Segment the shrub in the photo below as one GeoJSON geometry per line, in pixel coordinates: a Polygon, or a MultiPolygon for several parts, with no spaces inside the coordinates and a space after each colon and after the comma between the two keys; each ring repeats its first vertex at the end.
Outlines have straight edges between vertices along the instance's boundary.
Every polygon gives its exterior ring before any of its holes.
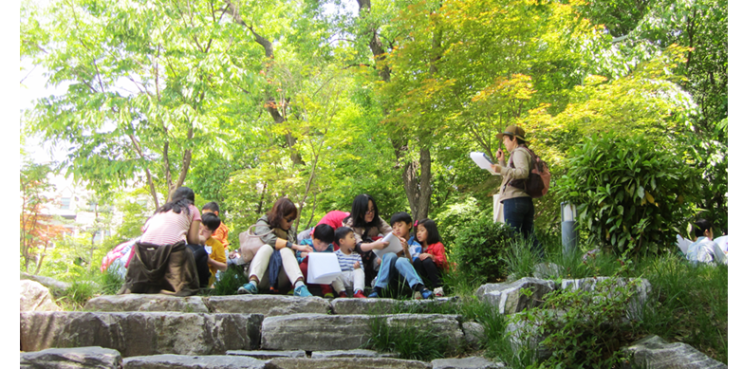
{"type": "Polygon", "coordinates": [[[507,247],[512,247],[511,230],[507,225],[493,222],[492,216],[485,213],[459,230],[455,239],[456,246],[453,251],[453,258],[456,264],[457,272],[464,276],[466,280],[472,280],[475,286],[487,281],[494,281],[504,278],[506,274],[506,266],[504,260],[504,254],[507,247]]]}
{"type": "MultiPolygon", "coordinates": [[[[456,244],[456,237],[460,230],[466,227],[478,218],[478,216],[473,217],[473,214],[479,214],[480,212],[476,199],[468,196],[465,200],[456,203],[448,205],[445,210],[436,215],[435,219],[441,238],[445,244],[453,249],[456,244]]],[[[415,229],[411,230],[414,234],[415,229]]],[[[492,208],[490,212],[492,215],[492,208]]]]}
{"type": "Polygon", "coordinates": [[[242,266],[230,265],[227,270],[223,272],[218,280],[214,284],[214,290],[212,294],[217,295],[233,295],[237,294],[237,289],[244,284],[248,283],[248,279],[244,276],[242,266]]]}
{"type": "Polygon", "coordinates": [[[625,137],[614,134],[608,134],[603,137],[593,136],[583,144],[573,149],[570,155],[567,174],[557,181],[556,189],[564,200],[577,204],[581,227],[588,229],[589,241],[611,249],[616,253],[628,252],[628,256],[657,254],[664,249],[675,247],[675,236],[686,222],[695,214],[694,200],[700,191],[699,180],[702,174],[684,163],[681,155],[660,148],[653,142],[641,135],[625,137]]]}

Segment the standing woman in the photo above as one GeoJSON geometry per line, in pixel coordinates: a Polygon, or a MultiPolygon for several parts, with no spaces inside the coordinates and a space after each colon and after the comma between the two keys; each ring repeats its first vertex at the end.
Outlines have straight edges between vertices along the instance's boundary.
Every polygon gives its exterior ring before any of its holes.
{"type": "Polygon", "coordinates": [[[540,257],[544,257],[544,253],[534,233],[534,210],[533,199],[525,190],[529,174],[535,165],[534,160],[526,146],[525,131],[516,125],[509,125],[504,132],[498,134],[497,139],[502,140],[510,156],[507,166],[503,152],[500,148],[496,153],[498,164],[491,165],[494,171],[502,176],[502,182],[499,200],[503,205],[504,219],[506,223],[517,230],[527,240],[533,235],[532,252],[536,252],[540,257]]]}
{"type": "Polygon", "coordinates": [[[392,227],[379,217],[379,212],[375,201],[370,195],[364,194],[356,196],[352,204],[352,210],[350,215],[343,221],[343,225],[352,229],[353,231],[357,246],[355,251],[362,255],[362,259],[364,263],[365,277],[365,285],[371,285],[372,280],[376,275],[376,270],[379,265],[374,263],[376,256],[371,250],[376,249],[382,249],[390,244],[380,238],[392,232],[392,227]]]}
{"type": "Polygon", "coordinates": [[[179,296],[187,296],[196,294],[199,289],[199,280],[193,254],[185,244],[198,244],[201,219],[198,209],[193,205],[195,196],[193,190],[187,187],[180,187],[173,193],[171,201],[156,210],[154,215],[148,219],[142,229],[143,234],[134,246],[134,255],[129,265],[124,284],[118,294],[133,293],[161,293],[179,296]]]}
{"type": "Polygon", "coordinates": [[[258,294],[258,285],[268,287],[267,271],[272,254],[277,249],[280,253],[284,272],[294,287],[294,296],[306,297],[313,296],[307,289],[295,255],[295,251],[308,252],[313,252],[312,247],[296,244],[296,236],[290,228],[297,215],[297,210],[295,204],[287,198],[283,197],[276,202],[270,211],[256,222],[255,234],[259,235],[264,244],[255,254],[250,265],[249,276],[249,282],[238,289],[239,294],[258,294]]]}

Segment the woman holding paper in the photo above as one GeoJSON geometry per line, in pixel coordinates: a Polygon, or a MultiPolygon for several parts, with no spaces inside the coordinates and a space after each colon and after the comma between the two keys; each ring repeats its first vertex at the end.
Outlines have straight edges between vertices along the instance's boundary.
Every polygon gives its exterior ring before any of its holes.
{"type": "MultiPolygon", "coordinates": [[[[523,235],[524,239],[528,239],[534,232],[534,207],[532,198],[523,187],[523,183],[528,177],[535,164],[530,153],[526,149],[525,130],[515,125],[510,125],[501,133],[497,134],[497,138],[503,142],[511,157],[506,165],[504,152],[500,148],[496,153],[497,164],[491,166],[495,174],[502,175],[502,182],[499,199],[503,206],[503,210],[505,223],[513,227],[523,235]]],[[[538,253],[540,257],[545,256],[539,242],[534,234],[532,243],[532,251],[538,253]]]]}
{"type": "Polygon", "coordinates": [[[365,267],[366,285],[370,285],[376,274],[375,262],[376,256],[371,250],[376,249],[384,249],[390,243],[380,238],[392,233],[392,227],[379,217],[379,212],[375,201],[370,195],[366,194],[357,195],[352,204],[351,214],[343,221],[343,225],[352,229],[357,247],[357,251],[362,257],[365,267]]]}
{"type": "Polygon", "coordinates": [[[306,252],[313,252],[310,246],[296,244],[296,234],[291,230],[292,222],[297,218],[297,209],[292,201],[285,197],[279,199],[273,206],[270,211],[256,222],[255,234],[259,235],[264,244],[256,253],[251,262],[249,274],[249,282],[238,289],[238,294],[258,294],[258,284],[268,286],[267,270],[271,256],[276,249],[280,252],[284,272],[294,287],[294,296],[306,297],[313,296],[307,289],[295,255],[295,251],[306,252]]]}

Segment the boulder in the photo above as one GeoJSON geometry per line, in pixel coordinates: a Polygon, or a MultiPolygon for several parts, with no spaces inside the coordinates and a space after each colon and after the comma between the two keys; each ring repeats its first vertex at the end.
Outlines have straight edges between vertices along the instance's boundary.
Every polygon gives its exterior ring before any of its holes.
{"type": "Polygon", "coordinates": [[[248,350],[257,347],[260,341],[260,329],[263,316],[259,314],[215,314],[159,312],[25,312],[20,315],[21,347],[22,351],[36,351],[54,347],[64,348],[69,347],[100,346],[118,350],[123,357],[164,354],[199,355],[223,354],[228,350],[248,350]]]}
{"type": "Polygon", "coordinates": [[[459,326],[459,316],[453,315],[430,314],[426,315],[408,314],[370,316],[366,315],[332,315],[310,314],[297,314],[293,315],[270,317],[264,319],[262,329],[262,350],[302,350],[311,351],[334,350],[351,350],[361,348],[366,345],[371,335],[370,324],[372,319],[383,319],[384,323],[394,327],[402,325],[414,325],[433,329],[432,334],[445,336],[449,338],[450,346],[455,347],[460,344],[463,339],[463,333],[459,326]]]}
{"type": "Polygon", "coordinates": [[[197,369],[239,369],[243,368],[256,369],[261,369],[265,368],[265,362],[251,357],[231,356],[216,355],[212,356],[194,356],[163,354],[165,355],[141,356],[131,357],[124,359],[124,369],[169,369],[173,368],[182,369],[192,368],[197,369]]]}
{"type": "Polygon", "coordinates": [[[494,362],[482,357],[469,357],[465,358],[460,358],[438,359],[434,360],[431,362],[433,369],[488,369],[505,368],[504,364],[500,362],[494,362]]]}
{"type": "Polygon", "coordinates": [[[357,314],[389,314],[392,310],[403,311],[409,311],[415,313],[420,313],[428,311],[433,311],[440,308],[445,305],[454,304],[458,304],[458,297],[444,297],[427,300],[399,300],[388,298],[361,299],[341,298],[332,300],[330,304],[334,314],[350,315],[357,314]]]}
{"type": "Polygon", "coordinates": [[[37,282],[30,280],[20,280],[20,311],[60,311],[62,310],[54,301],[48,288],[37,282]]]}
{"type": "Polygon", "coordinates": [[[547,279],[556,278],[560,276],[563,268],[554,263],[544,262],[543,263],[539,263],[534,266],[534,270],[533,275],[535,278],[542,279],[547,279]]]}
{"type": "Polygon", "coordinates": [[[640,340],[622,350],[629,355],[629,362],[623,363],[623,369],[640,368],[669,369],[719,369],[728,368],[726,365],[707,356],[691,346],[680,342],[668,343],[658,336],[653,335],[640,340]]]}
{"type": "Polygon", "coordinates": [[[482,301],[487,302],[496,307],[501,314],[514,314],[528,308],[537,307],[542,303],[544,295],[555,290],[554,281],[526,277],[512,282],[488,284],[482,286],[477,290],[476,294],[482,301]],[[531,296],[526,295],[525,290],[531,290],[531,296]]]}
{"type": "Polygon", "coordinates": [[[20,277],[21,280],[31,280],[39,283],[46,287],[51,289],[55,289],[63,291],[69,288],[71,284],[66,282],[62,282],[55,279],[49,277],[39,276],[21,272],[20,277]]]}
{"type": "Polygon", "coordinates": [[[205,298],[205,302],[210,312],[217,313],[252,313],[261,314],[267,317],[293,314],[306,313],[327,314],[330,310],[330,303],[325,299],[318,297],[306,297],[263,295],[235,295],[231,296],[213,296],[205,298]]]}
{"type": "Polygon", "coordinates": [[[391,353],[381,353],[376,351],[364,349],[358,349],[354,350],[348,350],[326,351],[318,351],[312,352],[311,359],[320,359],[343,358],[372,358],[376,357],[389,358],[393,358],[397,357],[397,354],[391,353]]]}
{"type": "Polygon", "coordinates": [[[120,369],[122,364],[122,358],[119,352],[115,350],[99,347],[79,347],[75,348],[51,348],[36,352],[20,352],[20,368],[59,369],[93,368],[98,369],[120,369]]]}
{"type": "Polygon", "coordinates": [[[484,328],[481,324],[474,322],[466,322],[462,324],[464,335],[465,341],[469,347],[474,349],[478,349],[482,348],[483,339],[485,338],[485,332],[484,328]]]}
{"type": "MultiPolygon", "coordinates": [[[[651,290],[651,286],[648,280],[643,278],[637,286],[636,294],[630,303],[629,312],[629,316],[637,320],[642,319],[642,309],[648,298],[648,295],[651,290]]],[[[611,279],[610,277],[593,277],[595,278],[571,279],[564,279],[561,284],[560,288],[563,290],[575,290],[580,289],[589,292],[594,292],[599,282],[611,279]]],[[[624,278],[616,278],[615,286],[625,287],[630,280],[624,278]]]]}
{"type": "Polygon", "coordinates": [[[517,352],[520,350],[533,350],[537,349],[536,354],[539,361],[547,360],[551,355],[549,350],[542,348],[538,348],[539,343],[543,341],[546,337],[544,334],[538,334],[538,330],[541,323],[538,319],[536,322],[529,322],[520,319],[508,324],[505,332],[510,342],[512,351],[517,352]]]}
{"type": "Polygon", "coordinates": [[[268,360],[276,358],[306,358],[306,352],[302,350],[286,351],[273,351],[263,350],[255,351],[235,350],[227,351],[227,355],[242,356],[246,356],[255,358],[261,360],[268,360]]]}
{"type": "Polygon", "coordinates": [[[176,312],[199,313],[207,313],[209,312],[201,297],[194,296],[186,297],[179,297],[160,294],[125,294],[123,295],[106,295],[93,298],[86,303],[85,310],[91,311],[112,312],[133,312],[137,311],[150,312],[176,312]]]}
{"type": "Polygon", "coordinates": [[[419,361],[395,359],[389,358],[334,358],[332,359],[277,359],[271,360],[266,363],[266,369],[345,369],[349,368],[360,369],[431,369],[431,364],[419,361]]]}

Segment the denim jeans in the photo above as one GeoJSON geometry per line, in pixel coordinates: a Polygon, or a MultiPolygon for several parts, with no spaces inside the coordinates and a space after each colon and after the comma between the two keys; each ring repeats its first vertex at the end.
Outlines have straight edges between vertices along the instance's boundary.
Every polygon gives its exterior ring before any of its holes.
{"type": "Polygon", "coordinates": [[[534,207],[532,197],[517,197],[502,201],[505,223],[512,227],[522,235],[526,241],[532,236],[532,244],[531,251],[541,258],[545,255],[541,245],[534,234],[534,207]]]}
{"type": "Polygon", "coordinates": [[[399,257],[393,253],[388,253],[383,256],[381,265],[377,277],[376,283],[374,287],[378,287],[382,289],[386,288],[393,277],[397,274],[402,275],[407,281],[411,288],[417,284],[423,284],[421,279],[408,259],[404,257],[399,257]],[[391,267],[394,263],[394,268],[391,267]]]}

